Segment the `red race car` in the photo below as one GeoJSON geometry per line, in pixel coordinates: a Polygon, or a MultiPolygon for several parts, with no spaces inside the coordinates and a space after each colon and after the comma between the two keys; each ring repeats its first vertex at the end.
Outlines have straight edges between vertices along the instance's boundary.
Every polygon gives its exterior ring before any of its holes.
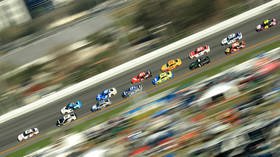
{"type": "Polygon", "coordinates": [[[146,79],[150,78],[152,75],[151,71],[149,70],[145,71],[147,72],[141,72],[136,76],[134,76],[131,80],[131,82],[132,84],[139,83],[145,80],[146,79]]]}
{"type": "Polygon", "coordinates": [[[225,53],[227,55],[234,53],[240,50],[241,49],[245,48],[246,44],[245,45],[245,41],[240,41],[242,42],[237,41],[233,43],[230,47],[226,48],[225,53]]]}
{"type": "Polygon", "coordinates": [[[205,46],[201,46],[197,48],[195,48],[197,49],[189,53],[189,58],[192,59],[199,58],[200,56],[207,55],[210,51],[210,46],[208,45],[203,45],[205,46]]]}

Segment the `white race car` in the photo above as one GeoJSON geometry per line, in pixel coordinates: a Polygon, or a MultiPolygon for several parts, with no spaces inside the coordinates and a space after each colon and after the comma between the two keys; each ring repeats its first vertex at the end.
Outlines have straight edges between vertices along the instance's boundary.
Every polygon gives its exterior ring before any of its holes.
{"type": "Polygon", "coordinates": [[[28,129],[19,135],[18,136],[17,140],[20,142],[24,140],[26,140],[30,138],[34,137],[34,136],[39,134],[39,129],[37,128],[30,128],[32,129],[28,129]]]}
{"type": "Polygon", "coordinates": [[[91,111],[94,112],[102,109],[103,108],[104,108],[111,105],[113,103],[109,100],[111,99],[107,99],[105,100],[101,100],[96,103],[98,104],[96,104],[91,107],[91,111]]]}
{"type": "Polygon", "coordinates": [[[228,45],[233,43],[237,41],[237,40],[241,40],[242,38],[242,33],[240,32],[236,32],[238,33],[233,33],[229,35],[221,41],[221,45],[228,45]]]}
{"type": "Polygon", "coordinates": [[[75,113],[73,111],[72,113],[66,114],[60,117],[57,121],[56,125],[59,127],[63,125],[67,124],[77,119],[77,117],[75,113]]]}

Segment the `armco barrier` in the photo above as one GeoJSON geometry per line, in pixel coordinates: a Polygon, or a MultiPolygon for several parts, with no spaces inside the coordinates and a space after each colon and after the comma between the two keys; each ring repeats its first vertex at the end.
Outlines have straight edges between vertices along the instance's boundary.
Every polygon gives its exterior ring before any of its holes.
{"type": "Polygon", "coordinates": [[[175,42],[164,47],[154,51],[150,53],[135,59],[120,65],[114,68],[92,77],[88,79],[69,87],[43,98],[25,106],[9,112],[5,114],[0,117],[0,123],[2,123],[19,116],[27,113],[33,110],[35,110],[49,104],[61,99],[65,97],[80,91],[88,87],[110,78],[112,77],[112,74],[117,75],[132,69],[138,66],[155,59],[160,55],[157,54],[163,55],[167,54],[173,51],[185,46],[221,31],[226,29],[234,25],[238,24],[263,13],[267,11],[280,4],[280,0],[273,0],[269,2],[250,10],[243,13],[204,30],[192,35],[175,42]]]}

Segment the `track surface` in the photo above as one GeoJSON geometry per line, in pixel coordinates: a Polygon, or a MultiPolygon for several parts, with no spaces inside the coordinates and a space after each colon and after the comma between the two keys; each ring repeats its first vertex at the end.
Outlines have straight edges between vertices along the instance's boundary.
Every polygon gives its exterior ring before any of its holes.
{"type": "MultiPolygon", "coordinates": [[[[112,98],[113,103],[119,106],[128,103],[121,98],[120,94],[122,91],[130,86],[130,79],[139,72],[150,68],[154,76],[159,73],[160,67],[170,59],[180,57],[183,61],[183,65],[174,71],[175,78],[185,79],[185,78],[200,72],[206,71],[209,67],[236,57],[238,54],[234,56],[227,56],[223,53],[225,48],[220,45],[221,40],[229,34],[229,33],[241,31],[243,33],[243,37],[246,42],[247,46],[241,53],[247,53],[246,49],[250,51],[262,45],[267,44],[275,40],[280,40],[280,25],[274,27],[267,31],[258,33],[254,31],[256,25],[266,18],[276,17],[275,18],[280,20],[280,6],[262,15],[240,24],[222,32],[220,32],[205,39],[187,46],[187,47],[179,49],[168,55],[160,57],[156,60],[131,71],[129,71],[109,80],[104,81],[101,85],[93,86],[75,95],[71,96],[52,104],[9,121],[0,125],[0,152],[0,156],[23,146],[23,144],[18,144],[17,140],[17,135],[28,128],[34,127],[38,127],[42,134],[57,128],[55,124],[60,115],[59,111],[65,104],[72,101],[80,100],[84,103],[83,108],[77,111],[78,118],[86,116],[93,116],[101,113],[91,113],[90,108],[92,104],[96,103],[95,96],[105,88],[115,87],[118,91],[118,94],[112,98]],[[189,73],[188,66],[191,61],[186,61],[187,52],[189,52],[199,46],[205,44],[210,45],[211,49],[210,56],[212,63],[207,66],[189,73]]],[[[150,80],[148,80],[143,83],[145,91],[156,91],[161,87],[174,82],[170,80],[170,81],[157,87],[153,87],[150,80]]],[[[175,80],[179,82],[179,79],[175,80]]],[[[105,110],[106,113],[109,110],[105,110]]]]}

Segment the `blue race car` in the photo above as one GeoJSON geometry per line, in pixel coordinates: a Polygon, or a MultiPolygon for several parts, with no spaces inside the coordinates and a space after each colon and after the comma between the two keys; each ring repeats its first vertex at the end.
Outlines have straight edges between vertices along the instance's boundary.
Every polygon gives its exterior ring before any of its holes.
{"type": "Polygon", "coordinates": [[[74,112],[74,110],[79,109],[82,107],[82,102],[80,101],[76,101],[78,102],[72,102],[68,104],[64,107],[61,109],[61,114],[64,114],[62,115],[74,112]]]}
{"type": "Polygon", "coordinates": [[[106,108],[106,107],[111,105],[112,103],[110,99],[105,99],[107,100],[102,100],[97,102],[96,104],[91,107],[91,111],[93,112],[103,109],[101,108],[106,108]]]}
{"type": "Polygon", "coordinates": [[[237,40],[241,40],[242,38],[242,33],[240,32],[236,32],[238,33],[233,33],[229,35],[221,41],[221,45],[228,45],[233,43],[237,41],[237,40]]]}
{"type": "Polygon", "coordinates": [[[137,93],[142,91],[143,89],[143,85],[139,84],[140,85],[136,85],[132,86],[126,90],[124,92],[123,90],[122,97],[125,98],[132,96],[137,93]]]}
{"type": "Polygon", "coordinates": [[[107,100],[107,99],[112,97],[113,96],[117,94],[117,90],[114,88],[109,88],[111,89],[106,89],[101,93],[100,93],[96,96],[96,100],[98,101],[103,100],[107,100]]]}

